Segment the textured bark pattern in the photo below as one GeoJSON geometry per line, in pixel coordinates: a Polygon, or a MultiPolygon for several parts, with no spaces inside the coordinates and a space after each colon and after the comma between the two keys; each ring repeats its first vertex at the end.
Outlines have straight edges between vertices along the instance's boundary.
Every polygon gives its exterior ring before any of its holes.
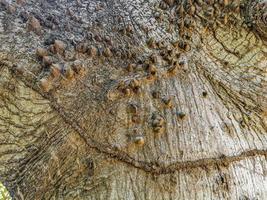
{"type": "Polygon", "coordinates": [[[132,0],[97,1],[87,0],[68,1],[32,0],[9,1],[1,0],[0,5],[0,152],[0,181],[6,185],[14,199],[240,199],[267,199],[267,90],[266,1],[166,1],[150,0],[146,1],[132,0]]]}

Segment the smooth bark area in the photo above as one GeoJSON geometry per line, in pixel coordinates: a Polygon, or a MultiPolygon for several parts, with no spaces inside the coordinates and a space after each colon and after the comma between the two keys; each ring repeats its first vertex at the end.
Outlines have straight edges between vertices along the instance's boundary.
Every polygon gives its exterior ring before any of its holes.
{"type": "Polygon", "coordinates": [[[212,199],[255,200],[267,199],[267,31],[267,2],[258,0],[231,1],[169,0],[115,0],[109,1],[87,0],[20,0],[14,1],[0,0],[0,180],[8,189],[14,199],[189,199],[212,199]]]}

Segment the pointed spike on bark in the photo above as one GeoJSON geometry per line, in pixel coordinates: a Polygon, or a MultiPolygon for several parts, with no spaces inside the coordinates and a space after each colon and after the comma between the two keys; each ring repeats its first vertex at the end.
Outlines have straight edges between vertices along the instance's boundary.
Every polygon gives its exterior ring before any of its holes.
{"type": "Polygon", "coordinates": [[[45,66],[50,66],[53,62],[53,58],[50,56],[44,56],[42,61],[45,66]]]}
{"type": "Polygon", "coordinates": [[[37,34],[41,34],[42,28],[40,23],[39,20],[32,15],[30,15],[27,23],[28,29],[30,31],[32,31],[36,33],[37,34]]]}
{"type": "Polygon", "coordinates": [[[136,67],[136,65],[132,63],[131,63],[127,66],[126,70],[129,72],[133,72],[136,67]]]}
{"type": "Polygon", "coordinates": [[[55,40],[53,46],[54,53],[56,53],[63,54],[66,48],[66,45],[63,41],[59,40],[55,40]]]}
{"type": "Polygon", "coordinates": [[[47,78],[42,78],[39,83],[40,86],[44,92],[49,92],[52,88],[51,81],[47,78]]]}
{"type": "Polygon", "coordinates": [[[167,108],[171,108],[173,106],[172,102],[172,98],[170,97],[166,97],[162,98],[162,100],[163,104],[164,103],[167,108]]]}
{"type": "Polygon", "coordinates": [[[139,146],[143,146],[145,144],[145,140],[144,136],[135,136],[133,139],[134,143],[139,146]]]}
{"type": "Polygon", "coordinates": [[[149,74],[153,76],[156,75],[157,71],[157,69],[155,65],[151,64],[149,64],[148,69],[149,74]]]}
{"type": "Polygon", "coordinates": [[[121,91],[123,92],[125,96],[130,96],[131,94],[131,90],[129,88],[125,88],[121,91]]]}
{"type": "Polygon", "coordinates": [[[154,38],[149,38],[147,42],[148,47],[152,49],[156,48],[156,42],[154,38]]]}
{"type": "Polygon", "coordinates": [[[178,118],[183,119],[185,118],[186,114],[184,112],[180,111],[179,110],[176,114],[178,118]]]}
{"type": "Polygon", "coordinates": [[[65,77],[69,80],[72,80],[74,77],[74,72],[71,66],[67,65],[65,69],[65,74],[64,72],[65,77]]]}
{"type": "Polygon", "coordinates": [[[136,114],[137,114],[139,106],[135,103],[133,102],[131,103],[130,103],[128,107],[129,107],[129,112],[136,114]]]}
{"type": "Polygon", "coordinates": [[[75,60],[72,65],[72,67],[75,73],[79,75],[84,75],[86,70],[84,65],[82,61],[78,60],[75,60]]]}
{"type": "Polygon", "coordinates": [[[50,72],[53,77],[54,78],[58,78],[60,76],[61,66],[58,64],[52,64],[50,68],[50,72]]]}
{"type": "Polygon", "coordinates": [[[48,55],[48,51],[45,49],[40,47],[36,49],[36,54],[39,58],[43,58],[43,57],[48,55]]]}
{"type": "Polygon", "coordinates": [[[112,57],[112,53],[110,49],[109,48],[105,48],[103,52],[103,55],[106,57],[112,57]]]}

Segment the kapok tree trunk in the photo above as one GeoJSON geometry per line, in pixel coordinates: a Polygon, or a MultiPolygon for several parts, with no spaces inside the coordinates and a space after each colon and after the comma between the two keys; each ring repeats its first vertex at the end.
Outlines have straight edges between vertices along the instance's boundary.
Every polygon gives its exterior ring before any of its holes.
{"type": "Polygon", "coordinates": [[[0,8],[0,181],[7,187],[14,199],[154,199],[256,199],[260,200],[267,199],[267,123],[266,119],[267,111],[267,49],[266,42],[267,34],[267,1],[253,0],[163,0],[112,0],[108,1],[88,0],[19,0],[15,1],[1,0],[0,8]]]}

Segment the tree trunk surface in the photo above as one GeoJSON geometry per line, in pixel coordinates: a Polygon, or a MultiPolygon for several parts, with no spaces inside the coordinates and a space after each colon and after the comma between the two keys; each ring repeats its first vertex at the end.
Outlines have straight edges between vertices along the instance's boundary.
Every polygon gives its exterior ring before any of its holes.
{"type": "Polygon", "coordinates": [[[88,0],[0,0],[0,180],[8,189],[13,199],[39,200],[54,199],[58,200],[89,199],[135,199],[154,200],[163,199],[200,200],[219,199],[242,200],[267,200],[267,24],[267,0],[208,0],[112,0],[108,1],[88,0]]]}

